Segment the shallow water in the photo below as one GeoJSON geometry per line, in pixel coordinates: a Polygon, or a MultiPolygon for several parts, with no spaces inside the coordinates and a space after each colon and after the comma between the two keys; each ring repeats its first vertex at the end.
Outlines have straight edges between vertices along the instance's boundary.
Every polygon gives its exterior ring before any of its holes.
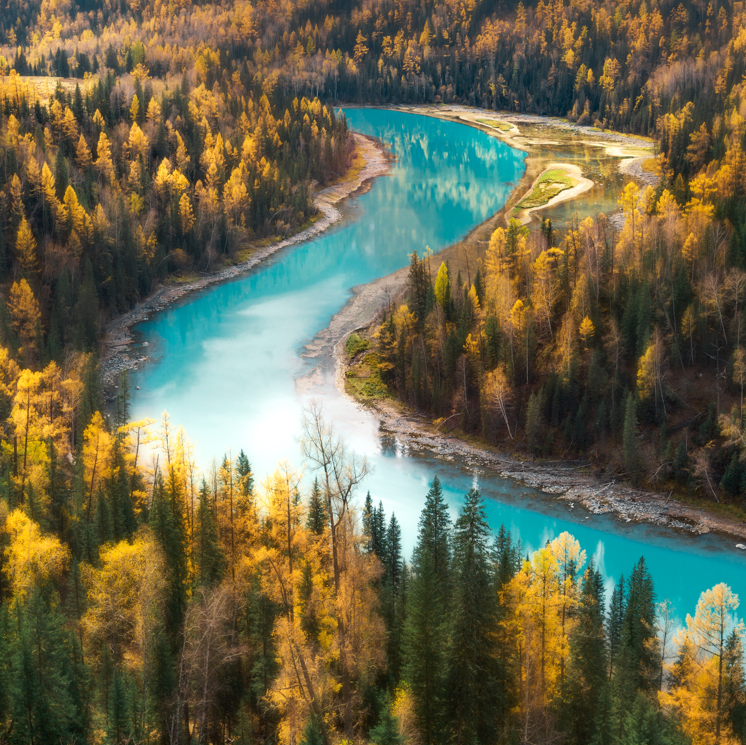
{"type": "Polygon", "coordinates": [[[151,344],[150,353],[161,358],[133,376],[135,418],[158,417],[165,408],[196,442],[199,465],[206,467],[210,457],[245,449],[260,480],[284,457],[300,466],[298,438],[302,407],[311,395],[321,400],[326,412],[354,450],[367,456],[375,470],[362,487],[383,503],[388,516],[394,510],[402,527],[405,549],[411,551],[428,483],[436,473],[444,484],[455,516],[462,494],[476,483],[487,497],[488,518],[495,531],[503,522],[529,551],[566,529],[575,535],[612,583],[644,553],[653,573],[660,598],[669,598],[681,613],[692,612],[700,592],[719,581],[727,581],[736,592],[746,591],[743,573],[746,557],[732,549],[732,542],[710,536],[697,538],[586,514],[500,477],[478,473],[443,459],[408,453],[397,443],[381,437],[376,420],[342,397],[335,388],[329,363],[314,371],[313,362],[301,357],[302,350],[348,300],[353,286],[390,274],[408,263],[408,254],[429,245],[435,252],[457,240],[500,208],[524,172],[523,154],[478,130],[460,124],[407,113],[354,108],[346,111],[351,128],[381,138],[397,157],[389,176],[377,179],[368,192],[346,203],[346,221],[313,241],[278,253],[254,272],[201,293],[139,325],[136,331],[151,344]]]}

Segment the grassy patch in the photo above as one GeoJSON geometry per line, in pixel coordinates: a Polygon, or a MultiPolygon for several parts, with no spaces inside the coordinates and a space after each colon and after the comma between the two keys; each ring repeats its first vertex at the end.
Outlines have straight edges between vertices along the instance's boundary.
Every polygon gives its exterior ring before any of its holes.
{"type": "Polygon", "coordinates": [[[347,355],[351,358],[355,356],[362,351],[367,350],[370,346],[370,341],[360,336],[357,332],[353,332],[348,338],[345,347],[347,355]]]}
{"type": "Polygon", "coordinates": [[[372,352],[365,355],[360,362],[346,372],[345,381],[345,391],[357,400],[366,401],[392,397],[388,388],[381,378],[378,368],[379,358],[376,353],[372,352]]]}
{"type": "Polygon", "coordinates": [[[529,196],[523,199],[517,206],[522,209],[529,209],[542,206],[546,204],[553,198],[563,191],[574,187],[578,182],[561,169],[552,169],[542,175],[529,196]]]}
{"type": "Polygon", "coordinates": [[[477,122],[482,124],[499,130],[505,132],[512,130],[513,128],[511,124],[498,120],[484,118],[486,119],[476,119],[477,122]]]}
{"type": "Polygon", "coordinates": [[[197,273],[185,273],[178,275],[170,275],[164,282],[164,284],[173,285],[190,284],[201,278],[197,273]]]}
{"type": "Polygon", "coordinates": [[[648,158],[641,163],[641,167],[644,172],[656,174],[658,173],[658,160],[655,156],[651,158],[648,158]]]}

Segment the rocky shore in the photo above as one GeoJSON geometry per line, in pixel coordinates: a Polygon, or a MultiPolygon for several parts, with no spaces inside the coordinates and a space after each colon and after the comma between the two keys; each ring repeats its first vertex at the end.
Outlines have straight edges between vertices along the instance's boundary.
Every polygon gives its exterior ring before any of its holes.
{"type": "Polygon", "coordinates": [[[132,327],[138,323],[148,320],[151,315],[171,306],[187,294],[204,289],[214,284],[234,278],[249,271],[281,249],[309,240],[341,220],[341,214],[335,205],[343,199],[357,191],[368,181],[389,171],[390,156],[376,139],[353,133],[357,152],[364,160],[365,164],[361,169],[339,183],[320,190],[315,196],[315,205],[321,215],[311,226],[287,239],[272,244],[257,250],[244,262],[204,276],[195,281],[161,286],[132,310],[112,320],[106,327],[106,333],[101,348],[100,374],[105,398],[110,401],[115,396],[115,381],[122,370],[136,370],[150,361],[145,341],[142,347],[133,347],[132,327]]]}
{"type": "MultiPolygon", "coordinates": [[[[463,440],[439,431],[426,417],[387,400],[380,400],[370,404],[355,403],[375,414],[380,422],[382,433],[394,438],[406,450],[431,453],[441,459],[457,462],[461,465],[494,473],[545,493],[568,504],[571,509],[578,507],[587,511],[586,520],[592,520],[593,515],[612,514],[624,522],[647,523],[679,531],[700,535],[714,532],[732,537],[736,541],[746,540],[746,525],[736,519],[712,514],[680,502],[668,495],[634,488],[627,482],[593,472],[590,462],[570,463],[522,460],[493,450],[474,446],[463,440]]],[[[344,385],[347,362],[344,346],[345,337],[335,345],[338,388],[348,398],[344,385]]]]}

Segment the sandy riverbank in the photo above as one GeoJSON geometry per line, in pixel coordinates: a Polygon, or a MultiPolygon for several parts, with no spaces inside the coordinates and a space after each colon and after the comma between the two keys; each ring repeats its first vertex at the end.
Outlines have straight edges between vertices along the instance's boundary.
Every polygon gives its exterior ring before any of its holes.
{"type": "Polygon", "coordinates": [[[385,174],[389,171],[390,155],[379,142],[372,138],[353,133],[357,152],[364,160],[364,167],[338,183],[321,190],[315,195],[315,205],[321,215],[311,226],[287,239],[259,248],[244,262],[204,276],[193,282],[162,285],[132,310],[114,319],[107,325],[106,334],[101,345],[100,371],[105,398],[110,399],[114,394],[114,387],[117,376],[124,369],[137,369],[151,360],[142,348],[134,349],[132,331],[133,326],[169,306],[188,294],[236,277],[249,271],[281,249],[312,239],[341,219],[341,214],[335,205],[358,190],[372,179],[385,174]]]}

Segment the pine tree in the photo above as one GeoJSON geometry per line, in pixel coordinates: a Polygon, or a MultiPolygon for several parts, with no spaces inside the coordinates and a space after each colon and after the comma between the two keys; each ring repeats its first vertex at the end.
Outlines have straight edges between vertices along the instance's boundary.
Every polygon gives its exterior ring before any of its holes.
{"type": "Polygon", "coordinates": [[[210,504],[211,500],[207,484],[203,478],[199,493],[199,502],[195,530],[195,546],[193,554],[193,559],[195,566],[195,579],[198,585],[207,588],[213,587],[219,583],[224,573],[226,564],[225,557],[219,543],[218,532],[214,514],[210,504]]]}
{"type": "Polygon", "coordinates": [[[321,727],[316,716],[312,713],[306,723],[300,745],[324,745],[324,740],[321,727]]]}
{"type": "Polygon", "coordinates": [[[318,482],[318,478],[315,478],[310,497],[306,525],[307,529],[317,535],[322,535],[327,524],[327,519],[325,507],[318,482]]]}
{"type": "Polygon", "coordinates": [[[71,693],[71,675],[72,665],[68,653],[67,635],[64,629],[64,619],[58,611],[44,599],[39,591],[35,591],[24,605],[17,608],[19,633],[13,664],[15,684],[12,694],[13,698],[12,706],[14,726],[11,741],[21,743],[73,742],[77,711],[71,693]]]}
{"type": "MultiPolygon", "coordinates": [[[[362,518],[363,524],[363,535],[365,542],[365,549],[366,553],[372,553],[373,549],[372,544],[372,540],[373,522],[375,510],[370,493],[368,490],[366,497],[362,518]]],[[[314,488],[317,488],[318,484],[318,479],[315,479],[314,488]]]]}
{"type": "Polygon", "coordinates": [[[563,718],[569,742],[581,745],[590,742],[600,710],[600,698],[606,683],[607,674],[603,577],[591,563],[584,575],[580,603],[577,612],[577,624],[570,639],[570,655],[567,690],[563,706],[563,718]]]}
{"type": "Polygon", "coordinates": [[[172,495],[167,495],[161,471],[158,471],[153,490],[153,503],[148,519],[148,523],[164,551],[168,567],[168,599],[165,611],[166,628],[170,639],[175,643],[182,621],[186,606],[186,590],[187,570],[185,537],[182,514],[172,495]]]}
{"type": "Polygon", "coordinates": [[[387,694],[382,702],[381,712],[377,726],[372,729],[369,733],[371,742],[375,745],[404,745],[405,740],[399,731],[399,723],[397,718],[392,714],[390,700],[387,694]]]}
{"type": "Polygon", "coordinates": [[[123,676],[116,667],[113,672],[109,690],[107,716],[107,728],[110,741],[116,744],[129,742],[131,738],[131,719],[129,693],[123,676]]]}
{"type": "Polygon", "coordinates": [[[445,698],[446,666],[448,655],[448,630],[451,558],[450,554],[451,530],[450,518],[437,477],[435,477],[420,518],[419,535],[413,558],[413,568],[407,600],[407,613],[403,636],[403,677],[414,696],[417,723],[424,745],[442,741],[444,723],[442,713],[445,698]]]}
{"type": "Polygon", "coordinates": [[[236,469],[238,474],[241,491],[244,496],[252,496],[254,489],[254,479],[249,460],[243,450],[241,450],[236,461],[236,469]]]}
{"type": "Polygon", "coordinates": [[[395,515],[392,514],[386,534],[386,541],[387,551],[384,564],[385,571],[383,596],[384,616],[388,633],[388,660],[389,672],[394,681],[398,681],[401,664],[401,637],[405,609],[402,594],[402,581],[404,573],[404,564],[401,553],[401,530],[395,515]]]}
{"type": "Polygon", "coordinates": [[[609,665],[608,670],[608,677],[610,681],[617,669],[617,662],[621,652],[622,625],[625,611],[625,581],[624,576],[621,576],[612,593],[607,622],[608,656],[609,665]]]}
{"type": "Polygon", "coordinates": [[[98,341],[98,316],[99,312],[98,297],[92,266],[90,260],[86,260],[83,281],[78,296],[76,307],[76,319],[75,342],[76,348],[85,351],[96,349],[98,341]]]}
{"type": "Polygon", "coordinates": [[[457,745],[477,741],[484,744],[494,742],[496,738],[494,723],[501,713],[501,702],[506,692],[499,689],[500,672],[494,634],[497,606],[490,569],[489,554],[489,529],[485,514],[483,498],[478,490],[470,489],[455,526],[454,545],[454,602],[452,618],[452,642],[450,650],[447,709],[451,720],[457,745]]]}
{"type": "Polygon", "coordinates": [[[624,711],[632,704],[636,691],[647,693],[656,689],[657,653],[657,639],[655,633],[655,594],[652,580],[643,557],[635,565],[627,584],[627,594],[621,628],[620,641],[620,652],[616,683],[619,707],[624,711]]]}

